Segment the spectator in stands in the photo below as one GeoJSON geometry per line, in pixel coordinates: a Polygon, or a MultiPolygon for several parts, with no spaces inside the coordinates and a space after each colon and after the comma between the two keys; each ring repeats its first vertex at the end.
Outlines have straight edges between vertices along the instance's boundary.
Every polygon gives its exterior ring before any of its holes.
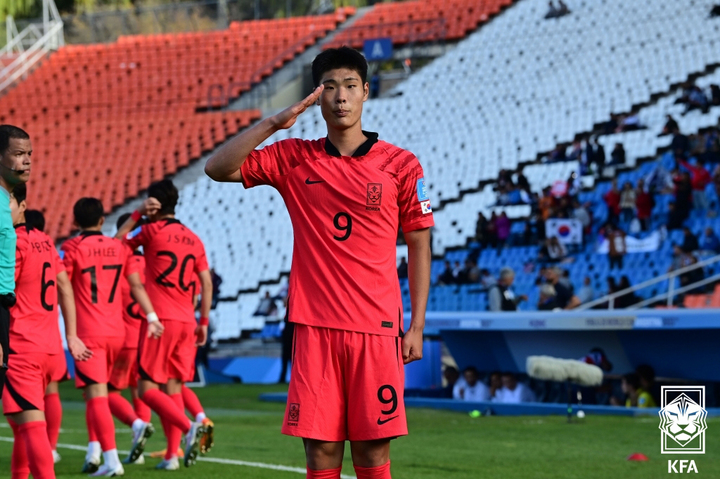
{"type": "Polygon", "coordinates": [[[501,269],[499,278],[496,284],[489,287],[488,292],[488,310],[493,312],[506,311],[516,311],[519,303],[528,299],[526,295],[516,296],[511,287],[514,281],[515,273],[511,268],[506,267],[501,269]]]}
{"type": "Polygon", "coordinates": [[[508,239],[510,235],[511,227],[511,223],[504,210],[500,215],[496,217],[495,224],[496,231],[497,235],[497,242],[498,254],[506,245],[508,239]]]}
{"type": "Polygon", "coordinates": [[[642,231],[648,231],[650,228],[650,223],[653,209],[655,205],[654,199],[651,193],[645,189],[644,179],[640,178],[637,185],[636,192],[636,205],[637,217],[640,222],[642,231]]]}
{"type": "Polygon", "coordinates": [[[688,172],[683,172],[677,171],[673,176],[673,182],[675,185],[675,208],[678,218],[683,222],[688,218],[692,207],[692,196],[693,192],[690,175],[688,172]]]}
{"type": "Polygon", "coordinates": [[[625,165],[626,161],[626,153],[624,147],[622,143],[616,143],[611,153],[611,161],[608,165],[625,165]]]}
{"type": "Polygon", "coordinates": [[[552,285],[555,291],[555,295],[556,307],[563,309],[573,309],[579,305],[580,305],[580,301],[577,296],[574,296],[569,288],[564,285],[560,280],[562,276],[562,272],[560,268],[556,266],[546,269],[546,279],[548,283],[552,285]]]}
{"type": "MultiPolygon", "coordinates": [[[[681,288],[701,281],[705,279],[704,267],[696,267],[684,273],[679,275],[679,280],[681,288]]],[[[696,256],[688,255],[687,261],[689,262],[688,266],[696,265],[699,262],[696,256]]],[[[686,292],[688,294],[700,294],[704,292],[704,286],[699,287],[686,292]]]]}
{"type": "Polygon", "coordinates": [[[568,253],[567,249],[563,243],[555,236],[546,241],[547,261],[557,263],[562,262],[566,258],[568,253]]]}
{"type": "Polygon", "coordinates": [[[478,212],[478,218],[476,224],[475,237],[476,241],[480,244],[480,248],[484,249],[488,246],[489,240],[488,221],[485,217],[482,212],[478,212]]]}
{"type": "Polygon", "coordinates": [[[403,255],[403,257],[401,257],[400,262],[397,268],[398,276],[399,279],[407,279],[408,277],[408,264],[406,259],[403,255]]]}
{"type": "Polygon", "coordinates": [[[596,295],[592,282],[591,278],[589,276],[585,276],[583,281],[583,285],[580,289],[577,295],[582,305],[583,304],[588,303],[594,300],[596,295]]]}
{"type": "Polygon", "coordinates": [[[694,208],[703,211],[708,211],[708,202],[705,191],[706,187],[711,183],[712,179],[707,169],[706,170],[702,164],[697,165],[693,165],[684,160],[680,161],[681,166],[689,172],[690,176],[690,181],[692,193],[692,203],[694,208]]]}
{"type": "Polygon", "coordinates": [[[592,160],[591,162],[595,164],[598,175],[598,177],[602,178],[606,161],[606,155],[605,150],[603,145],[598,142],[598,138],[596,135],[592,141],[592,160]]]}
{"type": "Polygon", "coordinates": [[[559,0],[559,5],[558,9],[559,15],[557,16],[562,16],[570,14],[571,12],[568,7],[563,1],[564,0],[559,0]]]}
{"type": "Polygon", "coordinates": [[[716,165],[713,171],[713,174],[712,179],[716,194],[716,198],[720,198],[720,165],[716,165]]]}
{"type": "Polygon", "coordinates": [[[679,131],[679,126],[675,119],[670,114],[666,114],[666,122],[661,132],[658,136],[668,135],[670,134],[674,134],[679,131]]]}
{"type": "Polygon", "coordinates": [[[692,85],[689,90],[686,96],[686,110],[681,114],[683,115],[687,114],[690,110],[698,109],[702,111],[703,113],[707,113],[709,104],[708,99],[702,89],[695,85],[692,85]]]}
{"type": "Polygon", "coordinates": [[[473,366],[468,366],[463,372],[464,383],[459,382],[455,385],[453,393],[453,398],[457,400],[477,402],[475,401],[485,401],[489,400],[489,389],[484,383],[479,380],[479,371],[473,366]]]}
{"type": "Polygon", "coordinates": [[[503,386],[502,381],[502,375],[500,371],[492,371],[489,376],[489,397],[492,399],[496,394],[503,386]]]}
{"type": "Polygon", "coordinates": [[[685,267],[692,263],[690,259],[692,255],[686,253],[677,245],[673,245],[673,254],[671,264],[668,270],[668,273],[685,267]]]}
{"type": "Polygon", "coordinates": [[[717,106],[720,105],[720,86],[716,84],[712,84],[710,85],[711,97],[710,101],[713,106],[717,106]]]}
{"type": "Polygon", "coordinates": [[[625,232],[612,224],[608,224],[605,231],[606,238],[608,239],[609,245],[609,250],[608,254],[609,262],[609,268],[611,271],[615,265],[621,270],[623,267],[623,259],[627,250],[626,245],[625,232]]]}
{"type": "Polygon", "coordinates": [[[550,284],[540,284],[540,291],[537,309],[541,311],[550,311],[561,308],[557,305],[555,288],[550,284]]]}
{"type": "Polygon", "coordinates": [[[291,363],[292,359],[295,324],[294,322],[289,321],[288,310],[287,308],[285,314],[283,322],[284,326],[281,335],[281,370],[278,382],[280,384],[286,384],[288,367],[291,363]]]}
{"type": "Polygon", "coordinates": [[[579,221],[583,228],[583,242],[586,235],[591,232],[592,220],[591,216],[586,204],[581,204],[577,198],[572,201],[572,210],[571,217],[579,221]]]}
{"type": "Polygon", "coordinates": [[[214,268],[211,268],[210,271],[212,282],[213,287],[212,294],[212,300],[211,309],[215,309],[218,303],[220,295],[220,287],[223,281],[222,277],[215,272],[214,268]]]}
{"type": "Polygon", "coordinates": [[[621,194],[620,206],[621,212],[621,218],[623,222],[629,223],[633,218],[635,214],[637,195],[630,182],[625,182],[622,189],[621,194]]]}
{"type": "Polygon", "coordinates": [[[720,4],[715,4],[717,5],[713,5],[710,12],[710,16],[711,18],[720,16],[720,4]]]}
{"type": "Polygon", "coordinates": [[[460,374],[458,370],[453,366],[446,366],[443,372],[443,377],[446,384],[443,388],[442,397],[450,399],[453,398],[453,393],[455,386],[458,382],[460,378],[460,374]]]}
{"type": "Polygon", "coordinates": [[[455,284],[456,280],[453,269],[450,262],[446,260],[444,263],[445,264],[445,268],[438,278],[437,285],[448,285],[455,284]]]}
{"type": "Polygon", "coordinates": [[[488,245],[493,248],[497,248],[498,244],[497,225],[497,217],[498,219],[497,213],[493,211],[489,220],[487,224],[487,231],[488,245]]]}
{"type": "Polygon", "coordinates": [[[645,127],[641,125],[639,115],[637,111],[633,110],[631,113],[623,117],[622,117],[616,130],[616,133],[618,133],[636,130],[644,128],[645,127]]]}
{"type": "MultiPolygon", "coordinates": [[[[617,309],[624,309],[629,307],[639,302],[640,298],[631,291],[630,291],[615,298],[614,307],[617,309]]],[[[618,291],[623,291],[631,288],[631,284],[628,277],[625,275],[623,275],[620,280],[618,287],[618,291]]]]}
{"type": "Polygon", "coordinates": [[[502,388],[496,391],[495,395],[492,399],[493,402],[508,404],[517,404],[531,402],[535,402],[535,396],[531,389],[524,384],[518,382],[515,374],[510,372],[502,373],[502,388]]]}
{"type": "Polygon", "coordinates": [[[496,284],[497,280],[491,273],[488,269],[484,268],[480,270],[480,284],[483,289],[489,289],[492,285],[496,284]]]}
{"type": "Polygon", "coordinates": [[[611,188],[603,197],[608,209],[608,221],[612,223],[617,223],[619,218],[620,208],[621,194],[618,188],[617,179],[613,179],[611,186],[611,188]]]}
{"type": "Polygon", "coordinates": [[[660,401],[661,388],[655,381],[655,370],[650,365],[642,364],[637,366],[635,371],[639,377],[641,389],[650,394],[657,405],[660,401]]]}
{"type": "Polygon", "coordinates": [[[478,283],[480,279],[480,270],[477,265],[476,261],[473,258],[469,257],[465,259],[464,266],[457,278],[458,284],[471,284],[478,283]]]}
{"type": "Polygon", "coordinates": [[[528,179],[526,177],[523,172],[523,167],[519,166],[517,171],[516,184],[518,188],[524,191],[529,195],[532,194],[528,179]]]}
{"type": "Polygon", "coordinates": [[[681,131],[676,131],[671,142],[670,149],[676,156],[685,156],[690,150],[690,143],[688,137],[680,132],[681,131]]]}
{"type": "Polygon", "coordinates": [[[548,11],[545,16],[544,19],[556,18],[559,16],[559,12],[557,8],[556,8],[551,0],[551,1],[548,2],[548,11]]]}
{"type": "Polygon", "coordinates": [[[462,268],[459,261],[455,261],[453,267],[453,275],[455,279],[455,283],[458,283],[463,268],[462,268]]]}
{"type": "Polygon", "coordinates": [[[720,254],[720,240],[716,234],[712,227],[707,227],[705,231],[705,235],[703,238],[701,245],[701,250],[713,253],[714,254],[720,254]]]}
{"type": "MultiPolygon", "coordinates": [[[[641,387],[639,374],[632,372],[624,375],[621,384],[622,390],[626,397],[625,404],[626,407],[630,407],[653,408],[657,407],[652,395],[641,387]]],[[[612,401],[614,405],[619,405],[619,403],[614,397],[612,401]]]]}
{"type": "Polygon", "coordinates": [[[683,227],[683,231],[684,237],[683,242],[680,248],[684,253],[692,253],[696,251],[700,248],[699,243],[697,236],[693,234],[691,230],[687,227],[683,227]]]}
{"type": "Polygon", "coordinates": [[[675,202],[670,202],[668,205],[668,220],[666,226],[668,230],[674,230],[682,228],[685,217],[685,213],[681,210],[677,209],[675,202]]]}
{"type": "Polygon", "coordinates": [[[264,296],[261,300],[253,316],[271,316],[277,313],[277,306],[274,299],[270,295],[269,291],[266,291],[264,296]]]}

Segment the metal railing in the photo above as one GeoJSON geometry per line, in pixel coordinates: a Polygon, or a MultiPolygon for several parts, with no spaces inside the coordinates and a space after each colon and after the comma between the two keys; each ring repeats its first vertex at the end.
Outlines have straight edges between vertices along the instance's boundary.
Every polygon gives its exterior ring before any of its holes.
{"type": "Polygon", "coordinates": [[[43,15],[42,24],[31,23],[19,33],[11,16],[7,21],[7,43],[0,51],[0,95],[21,78],[52,50],[56,50],[64,44],[63,23],[53,0],[43,0],[43,15]]]}
{"type": "Polygon", "coordinates": [[[675,296],[684,293],[713,282],[720,280],[720,274],[716,274],[697,282],[675,289],[675,278],[693,271],[713,264],[720,263],[720,255],[718,255],[678,269],[628,288],[621,290],[584,304],[577,307],[574,311],[586,310],[598,306],[607,304],[607,308],[611,310],[615,308],[614,303],[617,298],[627,295],[656,284],[668,280],[668,290],[653,297],[634,304],[628,309],[635,309],[655,303],[659,301],[666,300],[667,306],[672,306],[675,296]]]}

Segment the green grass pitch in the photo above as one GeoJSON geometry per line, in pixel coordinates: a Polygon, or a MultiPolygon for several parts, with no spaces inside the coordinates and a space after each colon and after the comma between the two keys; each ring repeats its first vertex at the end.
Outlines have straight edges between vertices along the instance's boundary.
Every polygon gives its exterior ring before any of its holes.
{"type": "MultiPolygon", "coordinates": [[[[601,416],[587,416],[583,423],[567,424],[565,417],[482,417],[474,419],[465,414],[425,409],[408,409],[410,435],[392,442],[392,471],[394,479],[548,478],[617,479],[637,479],[667,477],[669,459],[695,459],[700,475],[707,477],[720,477],[720,457],[717,453],[720,442],[720,419],[709,418],[706,441],[707,455],[661,456],[658,418],[653,416],[636,418],[601,416]],[[647,462],[629,462],[625,458],[633,452],[642,452],[651,459],[647,462]]],[[[215,446],[207,458],[211,460],[226,460],[304,468],[304,458],[300,440],[283,436],[279,432],[284,410],[283,405],[259,402],[259,393],[284,390],[277,386],[227,385],[195,389],[207,411],[216,424],[215,446]]],[[[148,478],[161,476],[263,479],[268,478],[288,479],[304,477],[299,473],[228,463],[200,462],[192,468],[175,472],[155,471],[153,466],[160,460],[147,458],[145,466],[126,466],[126,477],[148,478]]],[[[60,444],[85,446],[87,441],[84,422],[84,407],[79,393],[68,383],[60,388],[64,406],[63,429],[60,436],[60,444]]],[[[82,451],[58,447],[62,460],[56,467],[57,476],[65,478],[86,477],[79,473],[84,455],[82,451]]],[[[0,478],[10,478],[11,432],[4,421],[0,433],[0,478]]],[[[116,422],[118,449],[128,450],[131,438],[129,428],[116,422]]],[[[164,440],[158,419],[153,417],[158,433],[148,442],[148,451],[164,448],[164,440]]],[[[346,448],[343,475],[354,476],[348,448],[346,448]]]]}

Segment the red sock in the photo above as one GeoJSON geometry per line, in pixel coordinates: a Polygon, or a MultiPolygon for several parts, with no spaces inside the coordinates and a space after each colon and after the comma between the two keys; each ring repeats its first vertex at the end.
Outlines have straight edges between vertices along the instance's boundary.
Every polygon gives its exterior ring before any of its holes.
{"type": "Polygon", "coordinates": [[[95,397],[87,402],[87,408],[90,414],[90,420],[97,435],[97,439],[100,443],[103,452],[116,449],[115,432],[115,427],[109,405],[108,397],[95,397]]]}
{"type": "Polygon", "coordinates": [[[96,430],[94,425],[91,419],[91,412],[89,407],[86,401],[86,408],[85,412],[86,418],[86,422],[88,433],[88,442],[98,442],[98,438],[96,430]]]}
{"type": "Polygon", "coordinates": [[[30,471],[25,442],[23,437],[18,430],[19,426],[11,419],[7,418],[8,422],[12,429],[14,437],[14,441],[11,462],[11,475],[12,479],[28,479],[29,477],[30,471]]]}
{"type": "Polygon", "coordinates": [[[23,439],[25,443],[27,457],[32,475],[34,479],[54,479],[55,477],[53,456],[47,434],[47,427],[45,421],[34,421],[19,425],[18,430],[19,434],[23,439]]]}
{"type": "Polygon", "coordinates": [[[364,467],[354,466],[355,471],[358,479],[391,479],[390,466],[390,460],[387,463],[381,466],[368,468],[364,467]]]}
{"type": "Polygon", "coordinates": [[[201,404],[199,399],[195,393],[189,388],[183,385],[182,390],[182,397],[184,404],[184,406],[194,418],[199,414],[204,412],[201,404]]]}
{"type": "Polygon", "coordinates": [[[133,423],[138,417],[129,402],[118,392],[113,392],[108,394],[108,401],[110,410],[113,416],[115,417],[123,423],[131,427],[133,423]]]}
{"type": "Polygon", "coordinates": [[[151,410],[144,401],[139,398],[134,398],[133,401],[134,409],[137,416],[143,421],[147,423],[151,422],[151,410]]]}
{"type": "Polygon", "coordinates": [[[52,449],[55,450],[57,445],[62,419],[62,408],[59,395],[58,393],[46,394],[44,398],[45,415],[47,427],[48,438],[52,449]]]}
{"type": "MultiPolygon", "coordinates": [[[[182,431],[173,425],[169,425],[169,430],[167,436],[167,449],[165,459],[169,459],[176,455],[182,439],[182,431]]],[[[170,396],[179,411],[183,411],[183,417],[185,417],[184,412],[184,407],[182,394],[174,394],[170,396]]]]}
{"type": "Polygon", "coordinates": [[[334,469],[318,470],[313,470],[307,467],[307,472],[306,479],[340,479],[342,467],[334,469]]]}
{"type": "Polygon", "coordinates": [[[154,412],[174,426],[180,429],[182,433],[187,433],[191,425],[183,410],[179,410],[174,400],[169,397],[168,395],[157,389],[150,389],[144,393],[142,399],[154,412]]]}

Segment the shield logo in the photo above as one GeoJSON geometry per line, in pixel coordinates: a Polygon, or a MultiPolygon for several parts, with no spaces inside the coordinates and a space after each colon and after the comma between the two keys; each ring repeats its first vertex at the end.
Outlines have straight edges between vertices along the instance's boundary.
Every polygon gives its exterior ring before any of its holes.
{"type": "Polygon", "coordinates": [[[382,193],[382,183],[368,183],[367,188],[367,199],[366,206],[374,206],[376,207],[381,205],[382,193]]]}
{"type": "Polygon", "coordinates": [[[300,405],[297,403],[292,403],[289,405],[288,414],[288,421],[291,422],[297,423],[299,420],[300,405]]]}

